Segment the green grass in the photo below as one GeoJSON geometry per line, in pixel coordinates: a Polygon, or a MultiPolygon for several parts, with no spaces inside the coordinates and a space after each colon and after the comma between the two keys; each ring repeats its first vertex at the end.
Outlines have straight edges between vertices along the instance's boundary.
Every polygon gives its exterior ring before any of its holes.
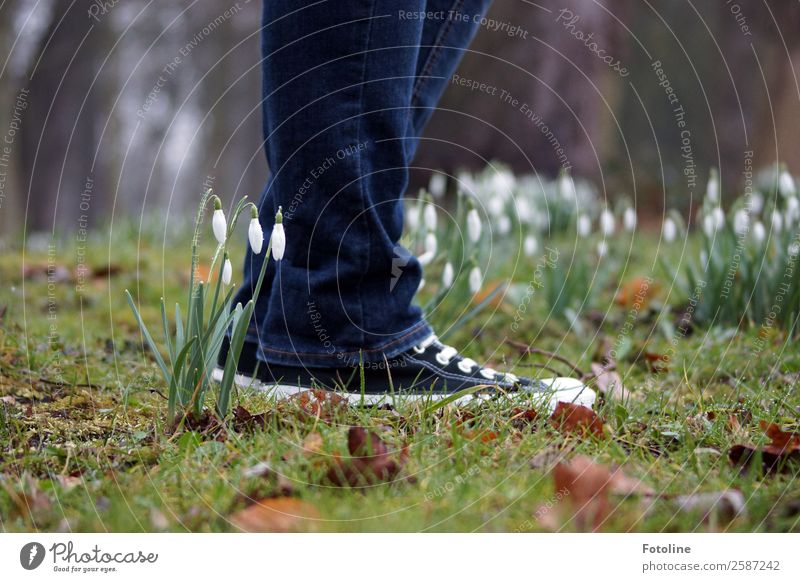
{"type": "MultiPolygon", "coordinates": [[[[159,322],[158,298],[182,299],[190,270],[182,239],[163,249],[157,236],[142,240],[115,241],[112,251],[113,273],[88,279],[83,293],[76,292],[74,281],[57,282],[51,290],[56,316],[51,319],[46,275],[30,273],[23,279],[21,251],[6,252],[0,259],[0,313],[0,412],[0,525],[4,531],[232,531],[229,515],[247,505],[247,499],[269,496],[288,483],[293,495],[314,507],[320,519],[298,521],[296,528],[320,531],[543,531],[532,514],[556,494],[549,464],[541,462],[542,453],[560,447],[570,455],[585,454],[604,464],[623,464],[625,472],[665,495],[654,501],[613,499],[613,514],[603,527],[609,531],[797,531],[800,518],[800,492],[796,486],[797,468],[769,477],[731,466],[726,451],[735,443],[764,441],[759,421],[779,422],[787,431],[798,426],[800,353],[781,331],[770,330],[764,350],[753,353],[758,330],[694,329],[685,337],[674,329],[675,316],[655,301],[640,313],[629,334],[618,337],[630,310],[615,303],[616,272],[595,295],[578,332],[562,319],[548,317],[544,302],[534,298],[513,338],[562,355],[585,370],[619,339],[625,347],[619,366],[631,399],[625,402],[603,402],[597,409],[606,424],[607,439],[564,436],[548,425],[545,414],[528,426],[512,420],[514,409],[530,403],[504,400],[471,407],[475,417],[459,426],[459,411],[449,407],[432,412],[419,405],[398,406],[396,411],[353,408],[336,412],[329,422],[304,414],[296,403],[278,405],[265,395],[240,392],[233,402],[254,413],[267,412],[266,427],[230,432],[224,440],[189,431],[168,434],[164,383],[151,356],[143,351],[140,333],[122,292],[128,287],[140,301],[147,322],[159,322]],[[377,430],[392,449],[409,445],[409,457],[398,481],[349,489],[324,484],[334,453],[347,457],[347,431],[352,424],[377,430]],[[677,511],[671,496],[738,488],[747,502],[746,514],[730,521],[677,511]],[[319,454],[302,453],[302,442],[316,431],[324,443],[319,454]],[[247,469],[266,461],[280,479],[247,475],[247,469]],[[661,373],[655,374],[644,353],[670,355],[661,373]],[[495,432],[495,440],[465,439],[465,428],[495,432]],[[741,427],[730,427],[729,415],[740,417],[741,427]],[[588,317],[591,309],[606,317],[588,317]]],[[[548,375],[535,365],[545,364],[569,373],[559,362],[520,353],[506,342],[517,306],[510,302],[482,313],[447,340],[476,359],[513,366],[516,373],[548,375]]],[[[679,304],[682,298],[668,295],[670,283],[651,271],[655,240],[636,246],[624,275],[651,274],[661,287],[659,300],[679,304]]],[[[108,265],[109,243],[95,240],[88,264],[99,270],[108,265]]],[[[60,246],[54,262],[72,269],[76,249],[69,245],[60,246]]],[[[26,266],[48,264],[45,251],[25,255],[26,266]]],[[[516,280],[525,282],[525,264],[516,267],[516,280]]]]}

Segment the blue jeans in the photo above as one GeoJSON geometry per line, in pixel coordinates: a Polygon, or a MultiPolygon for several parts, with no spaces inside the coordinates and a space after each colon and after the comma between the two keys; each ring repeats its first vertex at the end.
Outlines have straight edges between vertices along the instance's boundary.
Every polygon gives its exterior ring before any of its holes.
{"type": "MultiPolygon", "coordinates": [[[[269,264],[247,340],[259,345],[258,357],[270,363],[311,366],[339,366],[379,361],[402,353],[431,333],[418,306],[411,304],[422,275],[420,263],[397,245],[404,224],[402,199],[408,180],[408,169],[421,133],[491,0],[265,0],[262,26],[263,120],[266,155],[271,175],[258,205],[265,234],[270,231],[277,207],[282,205],[287,243],[284,261],[269,264]]],[[[244,280],[235,301],[248,301],[264,256],[247,253],[244,280]]]]}

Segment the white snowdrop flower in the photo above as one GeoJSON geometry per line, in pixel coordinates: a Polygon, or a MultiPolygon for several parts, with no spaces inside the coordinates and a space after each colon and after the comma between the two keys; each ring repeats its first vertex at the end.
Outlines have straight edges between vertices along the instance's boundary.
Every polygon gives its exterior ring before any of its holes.
{"type": "Polygon", "coordinates": [[[513,174],[507,171],[501,171],[493,174],[491,181],[491,186],[494,193],[504,198],[510,194],[515,185],[516,180],[513,174]]]}
{"type": "Polygon", "coordinates": [[[505,206],[504,202],[502,198],[498,196],[492,196],[489,200],[487,204],[487,208],[490,214],[496,217],[498,217],[503,214],[505,210],[505,206]]]}
{"type": "Polygon", "coordinates": [[[677,235],[677,226],[672,218],[668,217],[664,221],[662,229],[662,233],[664,240],[668,243],[672,243],[676,239],[677,235]]]}
{"type": "Polygon", "coordinates": [[[418,292],[424,287],[426,282],[424,278],[421,278],[418,286],[417,291],[418,292]]]}
{"type": "Polygon", "coordinates": [[[712,168],[707,185],[706,190],[706,199],[710,202],[716,204],[720,201],[720,191],[719,180],[718,175],[716,169],[712,168]]]}
{"type": "Polygon", "coordinates": [[[792,196],[787,199],[786,206],[786,213],[785,220],[787,227],[794,223],[794,222],[800,215],[800,203],[796,197],[792,196]]]}
{"type": "Polygon", "coordinates": [[[737,235],[741,235],[747,232],[749,228],[750,219],[749,214],[745,209],[740,209],[735,213],[733,221],[734,230],[737,235]]]}
{"type": "Polygon", "coordinates": [[[227,223],[224,212],[222,209],[221,200],[216,196],[214,196],[214,210],[212,218],[212,229],[215,237],[219,244],[225,244],[227,237],[227,223]]]}
{"type": "Polygon", "coordinates": [[[795,181],[792,176],[786,169],[780,172],[778,183],[778,189],[781,195],[785,197],[792,197],[797,193],[795,181]]]}
{"type": "Polygon", "coordinates": [[[425,225],[428,230],[436,230],[437,222],[437,215],[436,210],[433,204],[427,203],[424,209],[424,221],[425,225]]]}
{"type": "Polygon", "coordinates": [[[255,205],[251,205],[251,219],[248,230],[248,236],[250,245],[253,252],[257,255],[262,251],[264,236],[258,217],[258,211],[255,205]]]}
{"type": "Polygon", "coordinates": [[[475,266],[471,270],[468,277],[470,291],[474,294],[480,291],[482,283],[482,275],[479,267],[475,266]]]}
{"type": "Polygon", "coordinates": [[[713,237],[715,230],[715,223],[714,218],[712,214],[706,214],[703,218],[702,226],[704,234],[709,238],[713,237]]]}
{"type": "Polygon", "coordinates": [[[518,197],[515,201],[517,211],[517,215],[520,221],[524,223],[528,223],[532,221],[534,217],[534,213],[533,209],[531,205],[527,199],[523,197],[518,197]]]}
{"type": "Polygon", "coordinates": [[[437,251],[438,243],[436,235],[432,232],[430,232],[425,236],[424,246],[425,252],[430,254],[435,255],[437,251]]]}
{"type": "Polygon", "coordinates": [[[579,236],[583,238],[588,237],[591,232],[591,221],[589,217],[584,214],[580,214],[577,220],[577,232],[579,236]]]}
{"type": "Polygon", "coordinates": [[[756,221],[753,226],[752,231],[752,235],[755,242],[761,244],[765,240],[766,236],[766,231],[764,225],[760,221],[756,221]]]}
{"type": "Polygon", "coordinates": [[[602,240],[598,242],[597,247],[597,253],[600,258],[604,258],[608,251],[608,245],[606,241],[602,240]]]}
{"type": "Polygon", "coordinates": [[[764,204],[764,200],[760,193],[755,192],[751,194],[749,203],[750,211],[753,213],[758,214],[762,211],[764,204]]]}
{"type": "Polygon", "coordinates": [[[636,227],[637,221],[637,217],[636,212],[631,206],[625,209],[623,216],[623,223],[624,227],[628,232],[633,231],[636,227]]]}
{"type": "Polygon", "coordinates": [[[435,254],[430,252],[425,252],[417,258],[420,265],[424,267],[431,263],[434,258],[435,254]]]}
{"type": "Polygon", "coordinates": [[[447,262],[444,267],[442,274],[442,285],[445,289],[451,287],[454,281],[454,270],[453,265],[449,262],[447,262]]]}
{"type": "Polygon", "coordinates": [[[406,221],[409,231],[416,232],[419,228],[419,214],[417,208],[413,208],[406,213],[406,221]]]}
{"type": "Polygon", "coordinates": [[[725,222],[725,215],[720,206],[716,206],[712,211],[712,216],[714,220],[714,226],[716,230],[720,229],[724,226],[725,222]]]}
{"type": "Polygon", "coordinates": [[[446,175],[439,173],[434,173],[431,177],[429,184],[429,189],[432,195],[436,198],[440,198],[444,195],[446,188],[446,175]]]}
{"type": "Polygon", "coordinates": [[[232,266],[230,261],[227,257],[224,262],[222,274],[222,280],[223,284],[228,285],[231,283],[232,275],[232,266]]]}
{"type": "Polygon", "coordinates": [[[574,181],[568,172],[563,172],[558,180],[557,187],[560,196],[565,200],[573,200],[576,198],[577,194],[574,181]]]}
{"type": "Polygon", "coordinates": [[[511,231],[512,225],[510,218],[504,214],[498,218],[498,230],[501,235],[506,235],[511,231]]]}
{"type": "Polygon", "coordinates": [[[481,220],[479,215],[477,209],[473,208],[469,210],[467,217],[467,228],[469,240],[473,243],[477,243],[481,236],[482,226],[481,220]]]}
{"type": "Polygon", "coordinates": [[[605,236],[609,236],[613,235],[615,228],[615,219],[613,213],[607,209],[604,209],[600,216],[600,225],[601,233],[605,236]]]}
{"type": "Polygon", "coordinates": [[[525,237],[523,244],[523,248],[524,254],[528,257],[533,257],[538,250],[538,243],[536,237],[529,235],[525,237]]]}
{"type": "Polygon", "coordinates": [[[794,243],[790,244],[787,250],[790,257],[796,257],[800,251],[800,245],[796,242],[792,242],[794,243]]]}
{"type": "Polygon", "coordinates": [[[777,210],[773,210],[771,216],[771,225],[772,229],[776,234],[780,234],[782,230],[783,226],[783,218],[781,214],[777,210]]]}
{"type": "Polygon", "coordinates": [[[282,207],[279,205],[275,218],[275,224],[274,224],[271,236],[271,247],[273,259],[276,261],[282,260],[284,256],[286,244],[286,240],[284,228],[282,222],[282,207]]]}

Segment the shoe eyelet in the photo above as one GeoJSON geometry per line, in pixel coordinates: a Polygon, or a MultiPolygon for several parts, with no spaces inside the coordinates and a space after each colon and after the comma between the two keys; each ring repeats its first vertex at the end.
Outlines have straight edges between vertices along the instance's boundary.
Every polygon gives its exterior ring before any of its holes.
{"type": "Polygon", "coordinates": [[[468,374],[472,373],[472,366],[466,365],[465,364],[467,363],[463,360],[458,362],[457,366],[458,366],[459,370],[466,374],[468,374]]]}
{"type": "Polygon", "coordinates": [[[425,352],[425,348],[423,348],[419,346],[412,346],[413,351],[417,354],[421,354],[425,352]]]}
{"type": "Polygon", "coordinates": [[[440,352],[436,354],[435,358],[437,362],[443,366],[447,366],[450,364],[450,360],[443,357],[441,353],[442,352],[440,352]]]}
{"type": "Polygon", "coordinates": [[[485,378],[491,380],[495,380],[496,378],[496,374],[485,369],[480,369],[480,374],[485,378]]]}

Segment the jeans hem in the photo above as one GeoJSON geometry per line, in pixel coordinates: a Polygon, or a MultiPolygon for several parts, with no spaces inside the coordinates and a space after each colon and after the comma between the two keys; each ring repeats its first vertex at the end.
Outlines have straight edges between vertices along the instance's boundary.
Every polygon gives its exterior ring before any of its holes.
{"type": "MultiPolygon", "coordinates": [[[[360,362],[369,363],[383,362],[384,358],[390,358],[400,355],[432,334],[433,330],[423,319],[408,331],[390,339],[376,347],[338,351],[309,352],[289,351],[277,348],[260,345],[257,351],[258,359],[270,364],[311,367],[334,367],[357,366],[360,362]]],[[[253,341],[249,335],[246,340],[256,344],[259,342],[253,341]]]]}

